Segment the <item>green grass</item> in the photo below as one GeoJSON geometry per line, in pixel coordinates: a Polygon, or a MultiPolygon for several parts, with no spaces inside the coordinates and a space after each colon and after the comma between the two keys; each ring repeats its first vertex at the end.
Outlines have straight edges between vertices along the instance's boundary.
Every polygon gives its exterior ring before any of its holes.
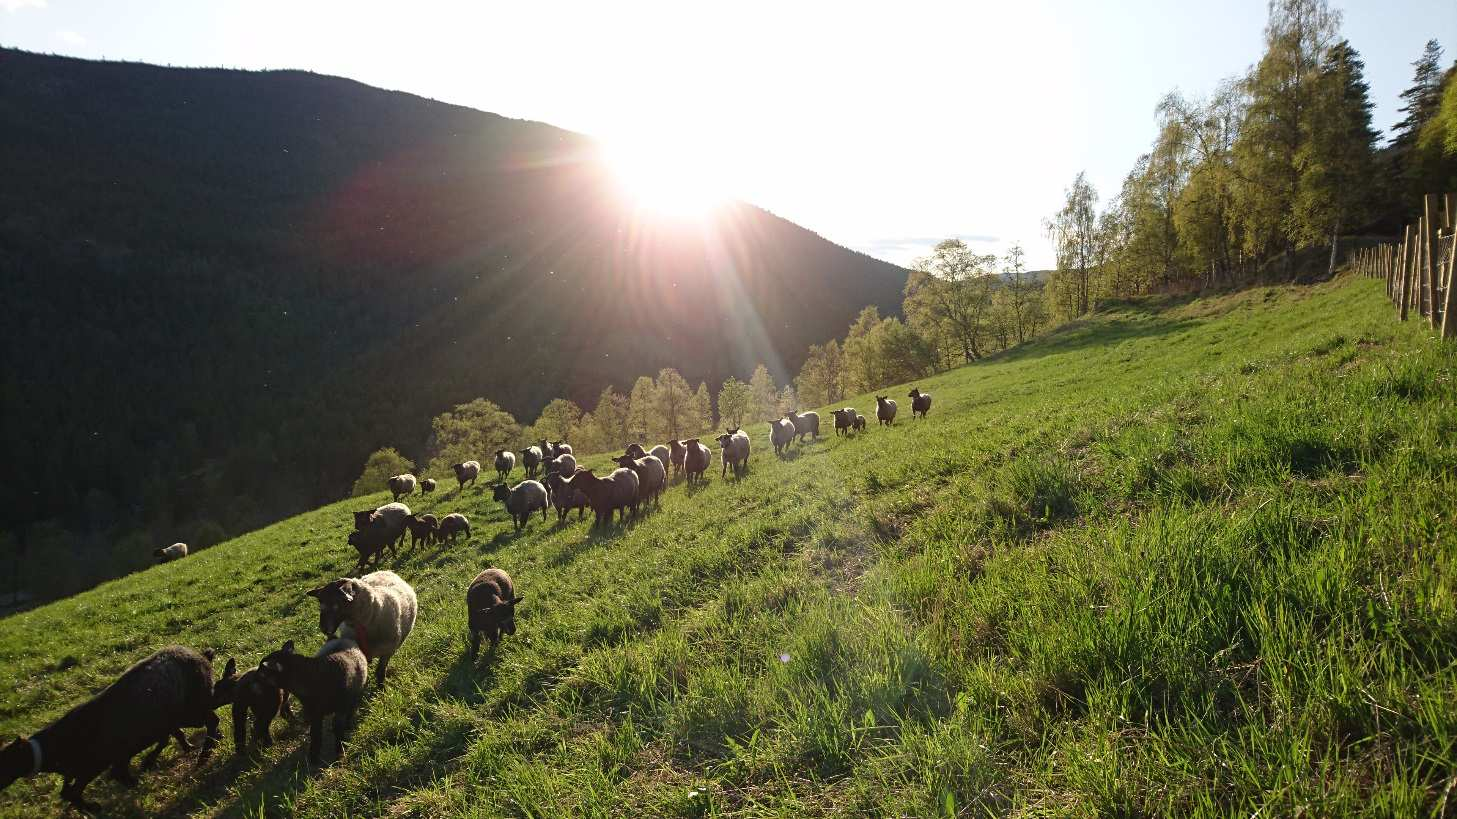
{"type": "MultiPolygon", "coordinates": [[[[174,749],[134,793],[98,779],[89,793],[121,814],[501,816],[1095,815],[1427,815],[1457,806],[1457,550],[1450,523],[1457,498],[1457,394],[1453,349],[1393,320],[1377,281],[1348,279],[1308,288],[1269,288],[1209,299],[1129,302],[1005,355],[921,382],[936,398],[930,418],[800,447],[781,463],[759,429],[749,476],[689,491],[675,484],[658,513],[605,536],[536,519],[520,537],[482,491],[442,492],[415,508],[469,513],[478,530],[470,544],[405,553],[394,568],[417,588],[422,608],[417,629],[391,667],[391,686],[370,696],[343,762],[315,772],[303,764],[306,730],[278,722],[281,743],[254,759],[234,759],[230,741],[198,772],[174,749]],[[516,636],[472,666],[465,657],[463,585],[487,564],[508,569],[525,595],[516,636]]],[[[105,684],[129,663],[169,641],[212,647],[249,665],[287,638],[316,645],[316,609],[303,591],[349,570],[348,511],[383,498],[331,506],[0,623],[0,722],[8,733],[30,733],[105,684]]],[[[0,799],[0,816],[59,810],[54,776],[15,783],[0,799]]]]}

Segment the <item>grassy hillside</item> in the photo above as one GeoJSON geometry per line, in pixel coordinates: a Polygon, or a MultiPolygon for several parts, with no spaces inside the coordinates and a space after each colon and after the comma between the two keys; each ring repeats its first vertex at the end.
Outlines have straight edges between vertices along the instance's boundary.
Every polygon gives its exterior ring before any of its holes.
{"type": "MultiPolygon", "coordinates": [[[[196,775],[174,749],[135,794],[98,781],[91,793],[124,814],[491,816],[627,815],[1238,814],[1423,815],[1446,806],[1457,748],[1457,543],[1448,524],[1457,494],[1457,392],[1453,351],[1392,320],[1378,281],[1347,279],[1308,288],[1270,288],[1192,302],[1124,304],[1010,354],[921,383],[937,401],[929,421],[903,420],[850,441],[827,438],[776,462],[761,433],[748,478],[670,490],[661,510],[622,531],[590,536],[585,524],[534,524],[520,537],[481,491],[444,492],[417,507],[468,512],[480,528],[470,544],[405,553],[394,567],[420,592],[419,627],[391,666],[391,687],[370,697],[344,762],[311,774],[302,763],[307,731],[290,724],[273,750],[252,760],[234,759],[230,742],[196,775]],[[473,666],[465,659],[463,585],[486,564],[509,569],[525,596],[516,637],[473,666]]],[[[175,640],[251,662],[289,637],[317,646],[316,608],[303,590],[346,571],[353,558],[343,539],[354,502],[327,507],[0,623],[0,727],[13,734],[38,728],[153,648],[175,640]]],[[[0,799],[0,816],[56,809],[54,777],[15,784],[0,799]]]]}

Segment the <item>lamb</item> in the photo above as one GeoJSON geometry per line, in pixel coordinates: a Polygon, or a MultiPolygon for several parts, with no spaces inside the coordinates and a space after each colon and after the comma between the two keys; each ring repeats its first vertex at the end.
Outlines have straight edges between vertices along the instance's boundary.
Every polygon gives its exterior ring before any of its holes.
{"type": "Polygon", "coordinates": [[[734,428],[717,437],[721,450],[721,458],[723,465],[721,472],[721,478],[726,476],[727,469],[732,465],[736,478],[741,477],[746,470],[750,454],[751,444],[748,434],[739,428],[734,428]]]}
{"type": "Polygon", "coordinates": [[[849,436],[852,431],[863,428],[864,424],[859,421],[859,416],[855,409],[850,407],[846,407],[841,409],[831,410],[835,418],[835,428],[837,436],[842,434],[849,436]]]}
{"type": "MultiPolygon", "coordinates": [[[[268,655],[259,665],[259,674],[263,680],[292,694],[299,700],[310,725],[309,763],[316,766],[322,762],[323,717],[333,715],[332,724],[336,759],[343,756],[343,737],[352,723],[368,678],[368,659],[358,643],[349,638],[328,640],[315,656],[307,657],[296,653],[292,639],[288,641],[280,649],[268,655]]],[[[381,662],[381,685],[384,666],[381,662]]]]}
{"type": "Polygon", "coordinates": [[[153,556],[159,558],[159,563],[164,563],[169,562],[183,558],[188,555],[188,547],[186,543],[178,542],[166,547],[162,547],[158,548],[153,551],[153,556]]]}
{"type": "Polygon", "coordinates": [[[698,481],[703,480],[703,476],[711,462],[711,450],[697,438],[691,438],[684,441],[685,447],[684,471],[688,484],[691,485],[695,483],[695,476],[698,481]]]}
{"type": "Polygon", "coordinates": [[[501,634],[514,635],[515,631],[514,608],[523,600],[522,596],[515,595],[513,581],[503,569],[489,568],[479,573],[467,589],[466,603],[470,636],[470,656],[473,660],[478,654],[482,634],[490,638],[492,652],[496,650],[501,634]]]}
{"type": "Polygon", "coordinates": [[[420,515],[410,515],[406,520],[406,527],[410,534],[412,549],[422,542],[427,546],[438,537],[439,522],[433,514],[422,514],[420,515]]]}
{"type": "Polygon", "coordinates": [[[436,540],[446,540],[453,546],[456,535],[463,532],[468,542],[471,535],[470,525],[467,517],[460,513],[450,513],[440,520],[436,536],[436,540]]]}
{"type": "Polygon", "coordinates": [[[527,446],[521,453],[523,466],[528,479],[535,478],[540,465],[543,461],[544,457],[543,451],[537,446],[527,446]]]}
{"type": "Polygon", "coordinates": [[[414,475],[408,474],[401,474],[389,478],[387,482],[390,492],[394,495],[393,500],[397,501],[403,496],[407,496],[413,494],[416,488],[417,481],[414,475]]]}
{"type": "Polygon", "coordinates": [[[435,480],[431,478],[425,478],[420,481],[420,493],[423,495],[433,492],[436,488],[437,484],[435,480]]]}
{"type": "Polygon", "coordinates": [[[548,471],[548,474],[556,474],[565,477],[569,477],[574,474],[577,466],[577,462],[574,456],[569,453],[562,453],[555,457],[550,463],[551,467],[548,471]]]}
{"type": "Polygon", "coordinates": [[[516,454],[506,449],[500,449],[495,452],[494,466],[498,474],[498,482],[505,482],[515,467],[516,463],[516,454]]]}
{"type": "Polygon", "coordinates": [[[451,466],[457,478],[458,484],[458,491],[462,491],[467,483],[473,485],[480,473],[481,469],[480,462],[473,460],[468,460],[451,466]]]}
{"type": "Polygon", "coordinates": [[[668,444],[670,451],[669,463],[671,464],[673,472],[678,473],[682,472],[684,465],[684,459],[687,449],[682,440],[670,440],[668,444]]]}
{"type": "Polygon", "coordinates": [[[811,435],[812,439],[817,440],[818,436],[820,420],[818,413],[811,411],[802,414],[790,413],[788,417],[794,425],[798,439],[802,443],[805,435],[811,435]]]}
{"type": "Polygon", "coordinates": [[[546,520],[549,498],[545,486],[534,480],[526,480],[508,489],[505,484],[499,484],[494,487],[493,498],[502,502],[512,518],[515,530],[519,532],[528,522],[532,512],[540,509],[544,521],[546,520]]]}
{"type": "Polygon", "coordinates": [[[785,418],[770,422],[771,441],[774,447],[776,455],[782,455],[787,451],[796,434],[793,422],[785,418]]]}
{"type": "Polygon", "coordinates": [[[913,419],[917,415],[924,419],[931,408],[932,398],[931,394],[927,393],[922,393],[918,388],[914,388],[907,394],[912,400],[913,419]]]}
{"type": "Polygon", "coordinates": [[[144,749],[153,746],[143,765],[144,770],[154,765],[161,751],[174,736],[185,747],[192,747],[180,729],[201,726],[206,728],[197,764],[204,762],[221,735],[214,707],[214,682],[211,651],[200,652],[181,646],[167,646],[130,667],[111,685],[28,738],[18,738],[0,751],[0,790],[21,777],[55,772],[64,778],[60,796],[81,811],[97,812],[100,807],[84,800],[84,790],[95,777],[108,768],[112,778],[129,788],[137,784],[130,768],[131,758],[144,749]]]}
{"type": "Polygon", "coordinates": [[[617,468],[606,478],[597,478],[592,470],[579,468],[573,477],[567,480],[567,485],[582,492],[587,498],[594,512],[594,526],[610,525],[613,512],[619,511],[619,521],[625,521],[629,509],[636,515],[638,504],[639,479],[637,473],[627,468],[617,468]]]}
{"type": "Polygon", "coordinates": [[[563,522],[570,510],[575,509],[579,512],[579,520],[583,517],[585,509],[590,505],[588,499],[580,490],[570,487],[567,482],[567,478],[560,474],[555,473],[548,475],[547,485],[550,505],[556,509],[559,517],[559,523],[563,522]]]}
{"type": "Polygon", "coordinates": [[[320,629],[326,637],[332,637],[337,630],[339,638],[356,642],[367,660],[379,658],[377,670],[378,685],[384,686],[389,661],[412,631],[417,612],[417,599],[413,588],[392,571],[377,571],[359,578],[344,578],[311,590],[307,594],[318,599],[320,610],[320,629]]]}
{"type": "Polygon", "coordinates": [[[253,737],[255,746],[266,746],[273,743],[269,727],[281,710],[290,721],[294,716],[286,691],[263,678],[256,666],[238,675],[236,659],[229,659],[222,677],[216,682],[214,692],[214,709],[231,703],[235,752],[238,756],[245,752],[248,732],[247,724],[250,714],[254,720],[253,737]]]}
{"type": "Polygon", "coordinates": [[[865,416],[858,415],[854,417],[853,424],[853,429],[858,432],[862,432],[865,431],[867,424],[867,420],[865,416]]]}
{"type": "Polygon", "coordinates": [[[620,466],[633,470],[638,475],[638,502],[643,505],[651,498],[660,509],[660,496],[666,485],[666,470],[662,461],[654,455],[649,454],[639,458],[624,455],[613,460],[620,466]]]}
{"type": "Polygon", "coordinates": [[[897,412],[897,403],[888,396],[879,396],[875,396],[877,403],[877,412],[878,424],[886,426],[892,426],[897,412]]]}

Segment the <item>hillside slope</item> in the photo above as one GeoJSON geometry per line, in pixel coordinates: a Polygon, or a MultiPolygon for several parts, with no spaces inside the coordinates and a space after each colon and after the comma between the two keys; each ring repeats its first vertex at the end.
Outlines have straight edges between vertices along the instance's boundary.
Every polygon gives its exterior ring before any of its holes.
{"type": "Polygon", "coordinates": [[[673,365],[694,383],[746,376],[762,361],[780,381],[797,370],[808,345],[838,336],[867,303],[897,313],[906,271],[844,248],[749,204],[726,205],[704,224],[640,212],[619,191],[594,142],[578,134],[310,73],[186,69],[85,61],[0,49],[0,269],[6,273],[7,323],[0,367],[0,452],[33,491],[28,503],[0,510],[0,529],[56,516],[95,535],[147,520],[160,538],[186,537],[201,517],[236,531],[341,497],[372,450],[388,444],[420,458],[432,416],[477,397],[488,397],[527,423],[551,397],[591,404],[607,383],[626,391],[636,377],[673,365]]]}
{"type": "MultiPolygon", "coordinates": [[[[1378,281],[1347,279],[1313,287],[1260,289],[1208,300],[1125,304],[1004,355],[919,384],[936,396],[930,419],[808,444],[778,462],[760,433],[748,477],[668,491],[661,510],[620,531],[590,536],[585,524],[534,523],[519,537],[483,491],[444,492],[421,505],[468,512],[479,527],[470,544],[405,553],[393,567],[419,589],[422,611],[417,631],[391,666],[391,687],[370,697],[344,762],[311,775],[301,767],[306,730],[276,725],[282,742],[253,761],[224,750],[195,776],[174,749],[133,794],[98,781],[91,794],[126,815],[735,815],[1230,814],[1426,815],[1444,800],[1457,749],[1457,541],[1447,523],[1457,490],[1457,355],[1392,317],[1378,281]],[[524,596],[517,635],[474,666],[465,659],[463,587],[486,564],[512,571],[524,596]]],[[[0,730],[16,735],[39,727],[155,647],[177,640],[252,662],[289,637],[317,646],[316,608],[303,591],[348,569],[348,504],[336,504],[0,623],[0,730]]],[[[0,797],[0,816],[57,808],[51,779],[15,784],[0,797]]]]}

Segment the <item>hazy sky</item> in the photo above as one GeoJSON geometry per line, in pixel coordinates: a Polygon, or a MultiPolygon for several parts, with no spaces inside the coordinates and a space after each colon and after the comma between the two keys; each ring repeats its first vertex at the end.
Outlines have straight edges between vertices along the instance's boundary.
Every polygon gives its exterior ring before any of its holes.
{"type": "MultiPolygon", "coordinates": [[[[1178,3],[1167,0],[1127,0],[1110,9],[1084,0],[1020,0],[997,3],[696,3],[325,2],[253,0],[0,0],[0,44],[45,52],[176,65],[307,69],[589,133],[661,164],[660,174],[719,189],[762,206],[844,244],[902,264],[945,236],[958,235],[991,252],[1020,240],[1035,268],[1052,260],[1041,220],[1058,207],[1063,188],[1083,168],[1106,198],[1154,136],[1153,107],[1172,88],[1199,96],[1258,59],[1266,10],[1265,0],[1178,3]]],[[[1426,39],[1436,36],[1457,57],[1457,3],[1452,0],[1384,0],[1344,5],[1344,33],[1364,56],[1381,129],[1397,121],[1397,98],[1426,39]]]]}

